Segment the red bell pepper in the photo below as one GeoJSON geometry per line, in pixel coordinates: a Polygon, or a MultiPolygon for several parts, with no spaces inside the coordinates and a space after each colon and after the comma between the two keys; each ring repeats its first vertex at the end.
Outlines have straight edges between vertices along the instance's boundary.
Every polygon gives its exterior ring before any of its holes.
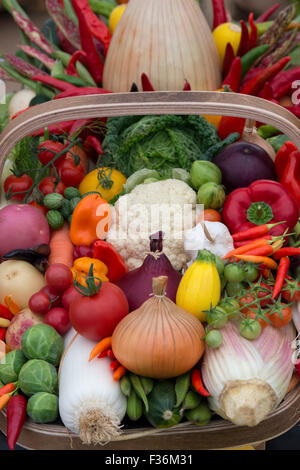
{"type": "Polygon", "coordinates": [[[244,231],[256,226],[267,224],[273,224],[283,222],[271,228],[269,234],[275,236],[283,235],[286,230],[291,231],[295,226],[299,217],[299,209],[295,200],[284,185],[278,182],[270,180],[257,180],[248,187],[239,188],[230,193],[225,202],[222,213],[223,221],[227,226],[231,233],[235,233],[244,231]]]}
{"type": "Polygon", "coordinates": [[[94,244],[94,249],[93,258],[101,260],[108,267],[108,271],[107,276],[111,282],[115,282],[128,272],[128,269],[124,260],[114,247],[114,246],[107,242],[101,240],[97,240],[94,244]]]}
{"type": "Polygon", "coordinates": [[[278,180],[285,186],[296,201],[300,210],[300,153],[296,145],[292,141],[287,141],[279,150],[276,155],[275,164],[278,180]]]}

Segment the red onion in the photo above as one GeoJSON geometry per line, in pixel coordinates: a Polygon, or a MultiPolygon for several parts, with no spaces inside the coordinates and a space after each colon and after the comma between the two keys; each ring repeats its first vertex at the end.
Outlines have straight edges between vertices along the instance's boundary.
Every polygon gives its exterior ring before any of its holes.
{"type": "Polygon", "coordinates": [[[141,267],[135,269],[127,273],[119,280],[116,283],[124,292],[127,298],[129,305],[129,311],[137,310],[146,300],[148,300],[153,291],[152,284],[152,278],[160,276],[168,276],[168,281],[166,291],[166,296],[174,302],[176,301],[176,295],[179,283],[182,277],[182,275],[174,269],[169,259],[163,252],[163,232],[159,232],[150,236],[150,252],[146,257],[141,267]]]}

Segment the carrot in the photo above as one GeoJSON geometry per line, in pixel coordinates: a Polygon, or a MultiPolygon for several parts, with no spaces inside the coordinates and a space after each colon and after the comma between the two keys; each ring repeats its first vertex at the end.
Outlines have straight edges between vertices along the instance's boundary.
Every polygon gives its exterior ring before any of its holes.
{"type": "Polygon", "coordinates": [[[96,344],[92,350],[89,357],[89,361],[90,361],[103,352],[111,347],[111,337],[106,337],[96,344]]]}
{"type": "Polygon", "coordinates": [[[247,262],[251,262],[259,264],[263,264],[266,267],[272,269],[276,269],[277,267],[277,263],[272,259],[268,257],[264,256],[241,255],[240,255],[235,255],[236,258],[239,259],[243,260],[247,262]]]}
{"type": "Polygon", "coordinates": [[[49,265],[60,263],[64,264],[71,268],[73,265],[73,253],[74,247],[71,241],[69,233],[69,228],[67,224],[65,224],[61,229],[53,231],[51,235],[50,244],[50,248],[49,265]]]}
{"type": "Polygon", "coordinates": [[[260,256],[270,256],[278,250],[283,244],[283,240],[278,240],[272,244],[268,244],[268,240],[266,245],[257,247],[246,252],[245,254],[249,255],[260,256]]]}
{"type": "Polygon", "coordinates": [[[6,405],[10,399],[11,397],[11,395],[7,393],[7,394],[2,395],[0,398],[0,410],[2,410],[6,405]]]}

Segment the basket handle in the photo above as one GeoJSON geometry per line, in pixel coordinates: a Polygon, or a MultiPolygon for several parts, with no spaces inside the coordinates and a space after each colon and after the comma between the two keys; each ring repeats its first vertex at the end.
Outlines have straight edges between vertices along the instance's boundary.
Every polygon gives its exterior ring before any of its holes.
{"type": "Polygon", "coordinates": [[[180,114],[184,115],[191,114],[199,114],[232,116],[252,119],[272,125],[285,134],[300,148],[300,120],[281,106],[263,99],[246,95],[227,92],[206,92],[201,91],[177,92],[115,93],[102,95],[94,95],[75,97],[50,101],[33,107],[28,110],[9,123],[0,136],[0,175],[2,173],[5,160],[16,143],[30,133],[42,127],[46,127],[52,124],[64,121],[86,118],[94,118],[131,115],[180,114]]]}

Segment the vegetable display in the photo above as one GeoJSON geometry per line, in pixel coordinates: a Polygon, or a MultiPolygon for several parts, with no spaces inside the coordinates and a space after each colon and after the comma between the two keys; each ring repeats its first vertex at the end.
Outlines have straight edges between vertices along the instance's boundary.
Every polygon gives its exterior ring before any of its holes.
{"type": "Polygon", "coordinates": [[[39,128],[16,143],[10,152],[1,180],[0,248],[0,411],[6,409],[8,447],[15,449],[27,417],[45,432],[44,424],[62,425],[91,447],[128,439],[127,426],[136,428],[137,438],[170,428],[200,426],[204,431],[212,420],[222,419],[254,429],[279,407],[288,393],[299,393],[300,367],[293,348],[300,329],[300,149],[280,130],[255,118],[188,114],[193,90],[214,91],[214,102],[226,92],[237,102],[247,102],[247,95],[259,97],[263,108],[270,100],[299,118],[296,83],[299,76],[299,10],[294,2],[283,8],[276,4],[257,19],[252,11],[245,19],[234,19],[223,0],[212,0],[213,19],[210,29],[196,0],[151,1],[45,0],[49,17],[40,31],[16,0],[2,0],[22,35],[15,55],[4,53],[0,62],[1,78],[23,84],[23,90],[7,96],[6,103],[0,105],[0,130],[35,106],[50,101],[125,91],[143,95],[157,90],[184,91],[187,107],[183,115],[166,114],[129,116],[74,119],[39,128]]]}

